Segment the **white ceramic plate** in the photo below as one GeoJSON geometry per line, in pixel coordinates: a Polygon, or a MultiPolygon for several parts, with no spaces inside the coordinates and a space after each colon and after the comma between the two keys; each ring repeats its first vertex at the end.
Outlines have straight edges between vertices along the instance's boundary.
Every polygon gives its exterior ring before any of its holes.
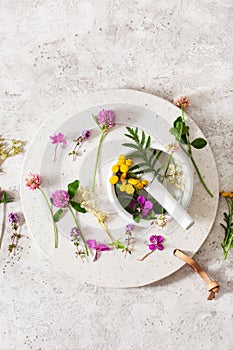
{"type": "MultiPolygon", "coordinates": [[[[96,147],[100,131],[96,126],[92,118],[92,114],[97,115],[101,109],[113,109],[116,113],[117,126],[105,137],[100,158],[100,167],[97,178],[96,194],[98,194],[100,206],[109,213],[108,226],[114,238],[124,240],[126,222],[124,217],[115,212],[114,206],[110,203],[106,186],[109,169],[114,162],[118,155],[128,151],[120,145],[124,140],[121,135],[125,125],[141,127],[145,132],[153,136],[159,144],[165,145],[174,141],[168,130],[173,122],[180,113],[179,109],[168,102],[155,96],[131,90],[112,90],[93,93],[79,98],[55,113],[51,117],[38,132],[31,144],[24,163],[21,182],[21,195],[25,217],[30,230],[33,236],[41,248],[57,267],[72,275],[80,282],[85,282],[101,286],[116,287],[132,287],[145,285],[159,280],[171,274],[182,266],[183,262],[176,258],[173,254],[175,248],[188,251],[191,256],[197,252],[209,233],[215,218],[218,201],[218,178],[215,162],[209,145],[204,150],[195,152],[195,157],[207,184],[214,194],[214,198],[209,198],[195,175],[194,180],[194,188],[191,202],[187,210],[196,222],[190,230],[184,231],[173,221],[164,229],[137,227],[133,232],[132,255],[126,256],[119,251],[103,252],[95,263],[90,260],[84,263],[75,257],[74,247],[68,238],[70,229],[73,225],[70,216],[66,215],[59,224],[59,245],[57,250],[53,248],[53,231],[48,211],[39,192],[29,190],[25,187],[24,180],[29,172],[40,173],[42,177],[42,186],[49,196],[56,189],[66,189],[68,183],[76,179],[80,180],[82,186],[90,186],[93,172],[96,147]],[[67,155],[73,144],[72,140],[81,134],[84,129],[92,129],[92,137],[81,149],[81,154],[75,162],[67,155]],[[151,234],[162,234],[165,238],[163,251],[156,251],[142,262],[137,260],[149,251],[146,244],[151,234]],[[48,137],[55,132],[63,132],[68,143],[67,149],[58,148],[58,161],[53,163],[54,147],[48,137]]],[[[109,243],[108,238],[95,219],[88,214],[79,214],[80,225],[87,239],[95,239],[102,243],[109,243]]],[[[192,137],[203,136],[202,132],[190,118],[186,116],[192,131],[192,137]]],[[[188,192],[184,197],[189,201],[192,194],[188,192]]]]}

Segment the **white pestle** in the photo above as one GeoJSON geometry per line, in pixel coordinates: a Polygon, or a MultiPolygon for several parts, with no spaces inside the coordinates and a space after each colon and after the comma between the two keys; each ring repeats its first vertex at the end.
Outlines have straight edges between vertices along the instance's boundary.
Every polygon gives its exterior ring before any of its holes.
{"type": "Polygon", "coordinates": [[[182,228],[182,229],[187,230],[194,224],[194,220],[192,218],[186,211],[179,202],[175,200],[175,199],[168,191],[165,186],[164,186],[155,178],[152,184],[147,186],[146,190],[150,195],[156,199],[159,203],[170,215],[182,228]]]}
{"type": "MultiPolygon", "coordinates": [[[[194,224],[194,220],[192,218],[182,206],[170,193],[163,184],[159,182],[157,178],[155,178],[152,184],[147,186],[146,190],[150,195],[156,199],[159,203],[181,227],[182,229],[187,230],[194,224]]],[[[179,155],[181,160],[188,165],[190,164],[190,161],[186,155],[179,150],[175,152],[179,155]]],[[[153,142],[152,141],[151,146],[152,150],[157,148],[157,143],[153,142]]],[[[160,149],[166,152],[164,146],[160,149]]],[[[190,167],[190,171],[192,171],[191,169],[190,167]]]]}

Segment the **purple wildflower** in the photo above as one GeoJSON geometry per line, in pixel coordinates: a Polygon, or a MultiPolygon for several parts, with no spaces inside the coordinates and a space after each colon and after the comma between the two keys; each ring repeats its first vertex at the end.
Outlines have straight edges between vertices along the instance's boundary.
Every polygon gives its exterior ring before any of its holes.
{"type": "Polygon", "coordinates": [[[149,239],[151,243],[151,244],[148,245],[149,249],[152,251],[153,251],[157,249],[159,250],[163,250],[164,248],[161,242],[162,242],[164,238],[162,237],[164,236],[158,235],[160,236],[153,235],[152,236],[151,235],[149,239]]]}
{"type": "Polygon", "coordinates": [[[132,224],[127,224],[126,227],[126,232],[130,232],[134,229],[134,225],[132,224]]]}
{"type": "Polygon", "coordinates": [[[82,133],[82,139],[86,141],[87,140],[88,140],[91,135],[91,131],[89,130],[84,130],[82,133]]]}
{"type": "Polygon", "coordinates": [[[61,143],[65,145],[67,144],[66,139],[65,141],[64,136],[63,134],[59,132],[57,135],[55,133],[52,137],[52,135],[49,136],[52,141],[52,144],[56,144],[61,143]]]}
{"type": "Polygon", "coordinates": [[[153,203],[151,201],[147,201],[145,197],[143,196],[138,196],[137,199],[137,201],[134,201],[130,203],[130,208],[133,212],[136,204],[139,204],[139,207],[136,209],[138,213],[143,215],[144,216],[148,215],[148,214],[151,210],[153,206],[153,203]]]}
{"type": "Polygon", "coordinates": [[[80,235],[80,231],[77,227],[73,227],[70,232],[70,237],[71,241],[78,241],[80,235]]]}
{"type": "Polygon", "coordinates": [[[115,126],[115,118],[116,116],[114,111],[112,110],[104,110],[104,109],[100,111],[97,117],[98,124],[104,129],[109,129],[115,126]]]}
{"type": "Polygon", "coordinates": [[[108,251],[110,250],[109,246],[108,246],[104,244],[99,243],[97,244],[96,240],[87,240],[86,243],[88,247],[96,251],[95,256],[93,261],[96,261],[98,257],[98,252],[104,251],[108,251]]]}
{"type": "Polygon", "coordinates": [[[16,213],[12,212],[8,214],[8,219],[9,223],[13,225],[14,224],[18,223],[19,221],[19,219],[16,213]]]}
{"type": "Polygon", "coordinates": [[[67,191],[63,190],[57,190],[52,193],[52,197],[54,206],[60,208],[64,208],[68,206],[69,200],[69,195],[67,191]]]}

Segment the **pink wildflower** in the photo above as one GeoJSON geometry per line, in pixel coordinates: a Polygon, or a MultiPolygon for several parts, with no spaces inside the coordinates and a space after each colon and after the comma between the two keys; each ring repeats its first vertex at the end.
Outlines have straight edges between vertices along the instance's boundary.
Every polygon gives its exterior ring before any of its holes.
{"type": "Polygon", "coordinates": [[[188,108],[190,105],[190,101],[188,97],[184,95],[182,95],[173,100],[174,105],[175,105],[180,108],[184,110],[188,108]]]}
{"type": "Polygon", "coordinates": [[[26,186],[30,188],[28,189],[34,190],[38,189],[41,183],[41,179],[40,175],[31,173],[30,172],[28,176],[25,180],[26,186]]]}

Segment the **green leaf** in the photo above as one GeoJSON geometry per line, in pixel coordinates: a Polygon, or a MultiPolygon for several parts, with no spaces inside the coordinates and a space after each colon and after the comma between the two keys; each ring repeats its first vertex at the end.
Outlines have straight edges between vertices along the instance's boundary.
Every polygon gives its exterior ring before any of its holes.
{"type": "Polygon", "coordinates": [[[197,149],[201,149],[205,147],[207,145],[207,141],[205,139],[201,138],[197,138],[195,139],[191,142],[191,144],[192,146],[197,149]]]}
{"type": "Polygon", "coordinates": [[[140,221],[140,217],[136,214],[133,215],[133,220],[137,223],[141,222],[140,221]]]}
{"type": "Polygon", "coordinates": [[[126,147],[132,148],[138,150],[140,150],[140,147],[134,144],[130,143],[123,143],[122,145],[126,147]]]}
{"type": "Polygon", "coordinates": [[[178,132],[175,127],[171,127],[173,128],[170,128],[169,132],[175,137],[176,141],[180,142],[180,134],[178,132]]]}
{"type": "Polygon", "coordinates": [[[1,200],[3,203],[6,201],[6,193],[4,190],[2,193],[1,200]]]}
{"type": "Polygon", "coordinates": [[[70,200],[75,196],[79,187],[79,183],[80,184],[79,180],[75,180],[75,181],[69,184],[68,185],[68,192],[70,200]]]}
{"type": "Polygon", "coordinates": [[[54,223],[55,222],[61,221],[60,220],[62,217],[63,211],[64,210],[60,209],[58,210],[57,211],[53,216],[54,223]]]}
{"type": "Polygon", "coordinates": [[[144,148],[148,149],[150,147],[151,143],[151,137],[150,136],[147,138],[146,147],[144,148]]]}
{"type": "Polygon", "coordinates": [[[125,249],[126,247],[121,241],[117,240],[113,242],[108,245],[111,246],[118,248],[116,249],[125,249]]]}
{"type": "Polygon", "coordinates": [[[74,202],[75,201],[70,201],[70,204],[77,212],[86,213],[86,209],[81,206],[80,203],[74,202]]]}
{"type": "Polygon", "coordinates": [[[145,133],[146,132],[142,131],[141,142],[142,147],[145,143],[146,138],[145,133]]]}

